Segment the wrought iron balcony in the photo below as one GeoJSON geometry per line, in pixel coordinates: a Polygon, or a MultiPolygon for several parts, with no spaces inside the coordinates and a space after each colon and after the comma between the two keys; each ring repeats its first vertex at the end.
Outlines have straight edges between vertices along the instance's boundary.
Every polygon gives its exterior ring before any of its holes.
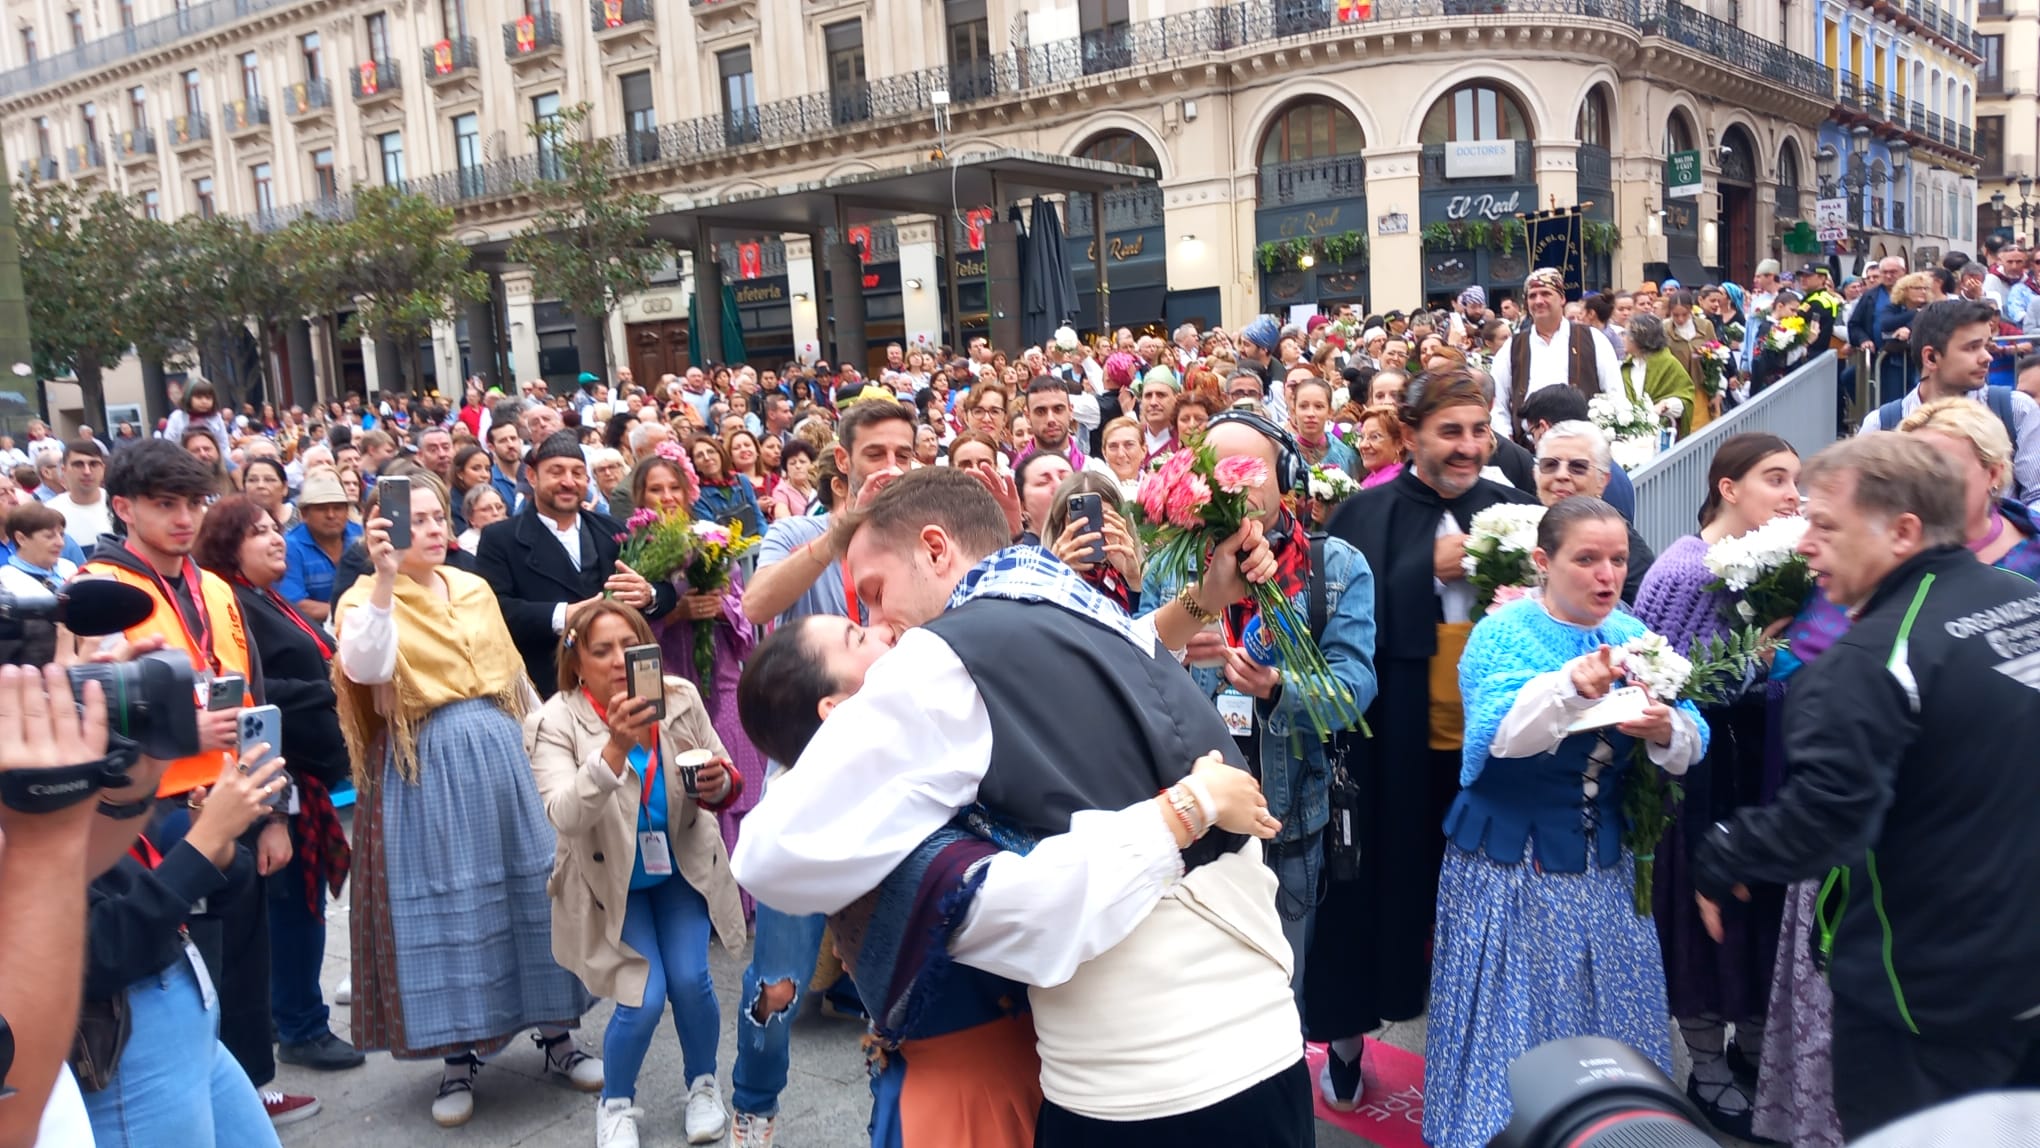
{"type": "Polygon", "coordinates": [[[1959,127],[1956,145],[1959,151],[1965,154],[1976,154],[1973,144],[1974,136],[1973,130],[1970,126],[1964,125],[1959,127]]]}
{"type": "Polygon", "coordinates": [[[1907,128],[1916,133],[1924,135],[1928,133],[1930,126],[1929,117],[1923,102],[1915,100],[1910,103],[1909,115],[1906,121],[1907,128]]]}
{"type": "Polygon", "coordinates": [[[1577,183],[1579,187],[1605,190],[1612,188],[1612,162],[1608,148],[1583,143],[1578,150],[1576,163],[1577,169],[1577,183]]]}
{"type": "Polygon", "coordinates": [[[589,0],[591,28],[597,34],[627,30],[635,26],[649,26],[655,20],[655,7],[647,0],[589,0]]]}
{"type": "Polygon", "coordinates": [[[1729,65],[1747,71],[1810,96],[1827,96],[1831,90],[1828,71],[1813,59],[1674,0],[1644,0],[1638,25],[1646,35],[1659,35],[1729,65]]]}
{"type": "Polygon", "coordinates": [[[537,58],[558,50],[563,43],[561,23],[550,9],[503,23],[502,28],[505,55],[512,63],[537,58]]]}
{"type": "Polygon", "coordinates": [[[393,98],[401,91],[402,86],[400,69],[395,59],[379,60],[371,59],[362,62],[352,72],[353,95],[357,102],[365,103],[393,98]]]}
{"type": "Polygon", "coordinates": [[[1914,21],[1923,23],[1924,7],[1920,0],[1905,0],[1904,9],[1907,16],[1914,21]]]}
{"type": "Polygon", "coordinates": [[[1777,218],[1788,220],[1798,219],[1801,211],[1802,196],[1801,187],[1781,185],[1777,188],[1775,214],[1777,218]]]}
{"type": "Polygon", "coordinates": [[[242,135],[267,127],[269,123],[269,110],[265,100],[259,97],[228,100],[222,104],[222,126],[229,135],[242,135]]]}
{"type": "Polygon", "coordinates": [[[1359,154],[1318,158],[1264,166],[1260,168],[1258,202],[1264,206],[1355,199],[1365,195],[1365,162],[1359,154]]]}
{"type": "Polygon", "coordinates": [[[309,218],[337,221],[352,219],[354,212],[352,196],[335,195],[278,208],[257,211],[249,217],[249,225],[257,232],[269,233],[281,230],[300,219],[309,218]]]}
{"type": "Polygon", "coordinates": [[[55,156],[40,156],[35,159],[22,162],[20,170],[21,178],[30,181],[53,181],[59,177],[59,162],[55,156]]]}
{"type": "Polygon", "coordinates": [[[1838,101],[1844,107],[1861,110],[1862,105],[1862,97],[1860,81],[1855,73],[1847,70],[1839,72],[1838,93],[1838,101]]]}
{"type": "Polygon", "coordinates": [[[117,158],[124,162],[132,162],[155,155],[156,150],[156,141],[152,133],[144,126],[116,133],[112,141],[113,150],[117,158]]]}
{"type": "MultiPolygon", "coordinates": [[[[1163,196],[1159,185],[1149,183],[1107,191],[1104,195],[1106,230],[1108,234],[1163,226],[1163,196]]],[[[1091,198],[1087,193],[1069,196],[1066,204],[1068,224],[1067,233],[1071,237],[1093,235],[1093,215],[1091,198]]]]}
{"type": "Polygon", "coordinates": [[[210,140],[210,124],[203,112],[184,115],[170,117],[166,122],[166,139],[173,148],[181,150],[202,145],[210,140]]]}
{"type": "Polygon", "coordinates": [[[1881,86],[1870,82],[1865,82],[1862,86],[1862,109],[1875,119],[1884,119],[1886,114],[1884,91],[1881,86]]]}
{"type": "Polygon", "coordinates": [[[329,111],[331,107],[330,87],[325,80],[306,80],[283,85],[281,103],[286,115],[293,119],[300,119],[329,111]]]}
{"type": "Polygon", "coordinates": [[[422,54],[427,82],[434,85],[470,76],[479,68],[477,42],[471,37],[458,37],[442,40],[424,49],[422,54]]]}
{"type": "Polygon", "coordinates": [[[0,97],[18,95],[157,50],[234,23],[264,11],[297,3],[301,0],[194,0],[172,13],[113,32],[47,58],[0,73],[0,97]]]}
{"type": "Polygon", "coordinates": [[[67,169],[71,175],[77,176],[101,170],[104,166],[104,156],[98,141],[89,141],[66,148],[67,169]]]}

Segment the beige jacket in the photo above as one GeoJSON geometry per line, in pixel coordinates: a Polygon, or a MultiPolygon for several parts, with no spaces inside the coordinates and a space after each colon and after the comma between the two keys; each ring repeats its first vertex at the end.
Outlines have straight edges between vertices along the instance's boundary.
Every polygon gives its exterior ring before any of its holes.
{"type": "MultiPolygon", "coordinates": [[[[620,777],[600,758],[610,731],[579,690],[558,693],[525,721],[525,739],[540,795],[557,833],[557,853],[548,888],[553,903],[552,938],[555,961],[580,977],[591,993],[633,1006],[641,1005],[650,963],[620,940],[635,853],[642,778],[632,766],[620,777]]],[[[716,816],[688,797],[671,763],[681,750],[706,749],[725,755],[694,684],[668,675],[662,737],[667,768],[668,834],[677,876],[686,879],[706,900],[714,929],[726,948],[740,952],[747,936],[738,892],[716,816]]]]}

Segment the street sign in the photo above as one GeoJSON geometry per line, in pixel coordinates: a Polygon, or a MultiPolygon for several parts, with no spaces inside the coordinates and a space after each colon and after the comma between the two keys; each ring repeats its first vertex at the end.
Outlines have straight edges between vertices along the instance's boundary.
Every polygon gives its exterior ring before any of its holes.
{"type": "Polygon", "coordinates": [[[1667,198],[1691,198],[1700,195],[1703,185],[1703,177],[1699,150],[1672,152],[1666,160],[1667,198]]]}

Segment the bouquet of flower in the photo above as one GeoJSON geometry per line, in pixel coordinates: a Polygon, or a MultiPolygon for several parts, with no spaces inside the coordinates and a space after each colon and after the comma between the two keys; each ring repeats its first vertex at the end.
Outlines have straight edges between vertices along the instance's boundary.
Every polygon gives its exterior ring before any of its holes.
{"type": "Polygon", "coordinates": [[[1696,348],[1696,363],[1699,369],[1700,378],[1695,380],[1701,392],[1709,398],[1717,397],[1721,394],[1723,380],[1733,361],[1731,349],[1725,343],[1710,340],[1702,343],[1696,348]]]}
{"type": "Polygon", "coordinates": [[[1335,506],[1358,491],[1358,484],[1339,467],[1327,464],[1310,466],[1308,473],[1307,490],[1310,499],[1323,503],[1328,507],[1335,506]]]}
{"type": "Polygon", "coordinates": [[[1068,325],[1064,325],[1057,328],[1053,336],[1053,343],[1056,349],[1065,353],[1075,352],[1079,345],[1079,338],[1076,331],[1068,325]]]}
{"type": "Polygon", "coordinates": [[[639,508],[627,519],[624,532],[614,537],[620,545],[619,560],[649,582],[663,581],[687,565],[694,553],[695,545],[689,517],[684,511],[663,515],[649,508],[639,508]]]}
{"type": "MultiPolygon", "coordinates": [[[[1687,700],[1699,706],[1723,705],[1751,676],[1756,664],[1782,644],[1752,628],[1694,643],[1687,656],[1676,652],[1662,635],[1648,631],[1617,650],[1621,670],[1628,684],[1642,687],[1654,700],[1670,705],[1687,700]]],[[[1632,765],[1623,791],[1624,845],[1634,855],[1634,910],[1642,918],[1652,914],[1655,851],[1672,819],[1674,806],[1683,798],[1682,786],[1651,762],[1646,744],[1639,739],[1632,747],[1632,765]]]]}
{"type": "MultiPolygon", "coordinates": [[[[712,521],[694,521],[690,528],[692,550],[689,560],[681,569],[691,591],[700,594],[719,594],[728,588],[731,574],[738,560],[762,542],[761,536],[744,534],[741,523],[728,526],[712,521]]],[[[714,625],[698,621],[693,627],[695,679],[704,696],[713,697],[714,625]]]]}
{"type": "Polygon", "coordinates": [[[1709,546],[1702,562],[1717,577],[1704,588],[1710,591],[1729,591],[1737,596],[1730,622],[1761,627],[1796,614],[1813,592],[1813,576],[1804,558],[1796,550],[1808,524],[1799,516],[1780,516],[1743,535],[1723,539],[1709,546]]]}
{"type": "Polygon", "coordinates": [[[1596,394],[1589,399],[1589,419],[1608,435],[1616,462],[1628,470],[1648,462],[1657,452],[1661,421],[1648,402],[1630,393],[1625,385],[1624,391],[1596,394]]]}
{"type": "Polygon", "coordinates": [[[1804,347],[1810,335],[1810,329],[1806,320],[1798,315],[1775,321],[1765,339],[1766,347],[1775,352],[1788,354],[1793,350],[1804,347]]]}
{"type": "Polygon", "coordinates": [[[1746,336],[1746,327],[1742,322],[1732,321],[1723,325],[1722,332],[1725,342],[1734,347],[1740,347],[1746,336]]]}
{"type": "MultiPolygon", "coordinates": [[[[1150,545],[1150,578],[1188,583],[1207,567],[1211,549],[1231,536],[1252,513],[1249,493],[1269,476],[1266,462],[1241,455],[1219,460],[1212,449],[1200,443],[1175,451],[1160,468],[1142,475],[1137,500],[1150,545]]],[[[1349,727],[1366,731],[1361,705],[1348,688],[1334,676],[1301,617],[1275,582],[1249,583],[1249,592],[1259,611],[1264,631],[1272,635],[1277,661],[1284,675],[1284,689],[1295,692],[1322,740],[1349,727]]]]}
{"type": "Polygon", "coordinates": [[[1500,504],[1480,512],[1473,517],[1462,563],[1468,581],[1476,590],[1474,614],[1477,618],[1489,611],[1500,589],[1526,587],[1536,583],[1536,573],[1530,553],[1535,547],[1538,527],[1546,508],[1540,505],[1500,504]]]}

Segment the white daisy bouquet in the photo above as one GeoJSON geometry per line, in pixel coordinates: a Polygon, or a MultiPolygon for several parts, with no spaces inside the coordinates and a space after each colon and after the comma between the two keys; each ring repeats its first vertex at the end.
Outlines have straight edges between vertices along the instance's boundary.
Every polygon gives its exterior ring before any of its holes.
{"type": "MultiPolygon", "coordinates": [[[[1759,661],[1782,644],[1752,628],[1694,643],[1687,656],[1676,652],[1664,636],[1648,631],[1618,648],[1617,659],[1626,682],[1643,688],[1654,700],[1669,705],[1688,700],[1697,705],[1724,705],[1751,677],[1759,661]]],[[[1650,760],[1647,745],[1639,739],[1632,745],[1632,763],[1623,789],[1624,846],[1632,852],[1634,863],[1634,908],[1639,917],[1652,915],[1655,851],[1683,794],[1682,786],[1650,760]]]]}
{"type": "Polygon", "coordinates": [[[1702,562],[1717,579],[1704,587],[1710,591],[1727,591],[1736,595],[1731,622],[1762,627],[1797,614],[1813,591],[1813,576],[1797,547],[1808,525],[1802,516],[1780,516],[1742,535],[1722,539],[1708,547],[1702,562]]]}
{"type": "Polygon", "coordinates": [[[1522,588],[1535,584],[1537,574],[1530,555],[1536,546],[1538,525],[1546,510],[1542,505],[1501,504],[1477,513],[1472,520],[1462,562],[1468,581],[1476,590],[1474,617],[1484,615],[1494,602],[1498,591],[1505,587],[1522,588]]]}
{"type": "Polygon", "coordinates": [[[1359,490],[1358,484],[1339,467],[1331,465],[1313,465],[1308,470],[1307,489],[1310,499],[1333,507],[1359,490]]]}
{"type": "Polygon", "coordinates": [[[1633,469],[1650,460],[1657,452],[1661,421],[1648,402],[1631,393],[1625,383],[1624,391],[1593,395],[1589,400],[1589,419],[1609,437],[1614,460],[1626,469],[1633,469]]]}

